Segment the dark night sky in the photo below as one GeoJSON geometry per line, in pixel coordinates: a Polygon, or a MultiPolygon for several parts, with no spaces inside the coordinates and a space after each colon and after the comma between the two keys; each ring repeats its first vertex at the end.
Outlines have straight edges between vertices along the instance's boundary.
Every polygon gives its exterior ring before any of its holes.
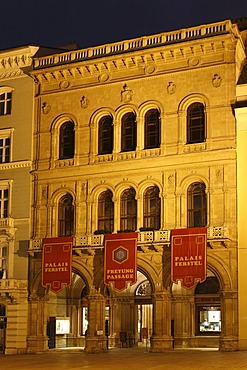
{"type": "Polygon", "coordinates": [[[0,6],[0,50],[31,44],[54,47],[76,42],[82,48],[163,32],[223,20],[247,16],[247,0],[128,0],[2,0],[0,6]]]}

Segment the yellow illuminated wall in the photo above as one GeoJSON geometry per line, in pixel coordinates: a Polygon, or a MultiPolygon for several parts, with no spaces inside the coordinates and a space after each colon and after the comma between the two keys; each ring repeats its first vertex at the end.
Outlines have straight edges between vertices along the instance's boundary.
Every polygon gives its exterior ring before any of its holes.
{"type": "MultiPolygon", "coordinates": [[[[239,284],[238,288],[239,310],[239,350],[247,350],[247,290],[246,286],[247,272],[247,107],[235,108],[237,124],[237,156],[238,158],[237,162],[238,196],[238,246],[239,250],[238,259],[238,270],[239,284]]],[[[247,85],[239,85],[237,88],[237,92],[238,100],[242,101],[242,106],[247,104],[247,85]],[[246,103],[243,103],[244,99],[246,103]]]]}

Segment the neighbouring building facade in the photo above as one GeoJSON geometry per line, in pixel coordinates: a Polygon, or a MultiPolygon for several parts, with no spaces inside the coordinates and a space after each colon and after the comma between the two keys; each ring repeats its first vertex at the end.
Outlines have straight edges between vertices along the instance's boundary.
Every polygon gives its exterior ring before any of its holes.
{"type": "Polygon", "coordinates": [[[32,46],[27,46],[3,51],[0,52],[0,321],[0,352],[4,351],[8,354],[26,352],[26,346],[28,311],[28,252],[30,236],[31,214],[31,183],[30,172],[32,168],[32,152],[34,92],[34,82],[27,73],[32,68],[32,58],[39,48],[32,46]]]}
{"type": "MultiPolygon", "coordinates": [[[[25,312],[25,329],[15,334],[23,337],[21,349],[31,353],[57,347],[84,346],[87,353],[103,352],[109,347],[131,347],[148,339],[152,353],[181,348],[215,347],[223,351],[247,350],[246,298],[244,285],[246,253],[245,240],[245,175],[244,162],[246,127],[246,19],[233,21],[229,20],[85,49],[65,51],[44,56],[34,56],[26,87],[30,85],[30,98],[34,103],[33,123],[22,132],[18,140],[23,141],[24,134],[33,148],[25,155],[20,145],[21,160],[28,159],[28,165],[14,170],[7,167],[1,172],[1,182],[12,181],[14,190],[15,176],[25,176],[28,200],[22,208],[17,202],[24,202],[19,192],[14,207],[14,194],[11,199],[11,217],[15,218],[11,231],[2,226],[4,236],[6,232],[16,235],[25,218],[26,234],[18,239],[8,254],[20,262],[24,283],[14,283],[14,292],[9,292],[8,276],[4,276],[0,282],[0,316],[7,317],[7,324],[16,301],[18,289],[23,289],[23,317],[25,312]],[[189,288],[173,276],[173,251],[172,234],[179,230],[207,230],[206,277],[189,288]],[[106,284],[106,240],[117,235],[133,235],[137,235],[137,252],[136,256],[137,280],[123,289],[116,290],[112,283],[106,284]],[[71,284],[55,291],[45,284],[44,246],[56,239],[72,239],[71,268],[71,284]],[[27,241],[25,249],[25,268],[21,258],[21,251],[17,247],[19,240],[27,241]],[[14,216],[16,206],[21,214],[14,216]]],[[[66,262],[54,262],[45,264],[47,272],[67,270],[66,262]]],[[[121,244],[116,260],[120,267],[111,274],[118,276],[121,272],[126,250],[121,244]]],[[[2,114],[5,120],[4,129],[11,127],[11,115],[2,114]]],[[[19,346],[6,341],[6,353],[19,346]]],[[[15,87],[12,81],[0,84],[0,88],[15,87]]],[[[11,335],[11,326],[7,325],[3,335],[11,335]]],[[[180,259],[181,266],[188,264],[186,256],[180,259]]],[[[23,113],[32,113],[31,102],[23,113]]],[[[8,217],[6,212],[1,218],[4,226],[8,217]]]]}

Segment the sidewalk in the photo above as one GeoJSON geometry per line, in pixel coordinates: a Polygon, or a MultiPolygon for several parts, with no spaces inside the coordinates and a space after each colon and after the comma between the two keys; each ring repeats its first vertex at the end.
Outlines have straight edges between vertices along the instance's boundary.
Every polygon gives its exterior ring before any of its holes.
{"type": "Polygon", "coordinates": [[[141,369],[148,370],[224,370],[247,370],[247,351],[235,352],[221,352],[213,350],[176,350],[164,353],[151,353],[147,352],[145,347],[133,348],[111,349],[107,352],[102,354],[85,354],[82,349],[74,348],[62,350],[51,350],[45,353],[21,355],[0,355],[0,363],[1,369],[8,370],[45,370],[81,370],[85,369],[90,370],[137,370],[141,369]]]}

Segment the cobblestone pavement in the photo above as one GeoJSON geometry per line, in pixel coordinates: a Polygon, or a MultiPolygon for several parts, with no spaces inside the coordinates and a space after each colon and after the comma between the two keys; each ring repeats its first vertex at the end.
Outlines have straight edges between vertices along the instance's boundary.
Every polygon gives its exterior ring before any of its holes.
{"type": "Polygon", "coordinates": [[[171,352],[161,353],[149,353],[143,346],[142,348],[118,349],[110,349],[107,353],[97,354],[86,354],[81,350],[76,349],[51,351],[44,353],[36,354],[14,355],[0,355],[0,368],[6,370],[39,370],[43,369],[52,370],[81,370],[85,369],[92,370],[137,370],[141,369],[148,370],[227,370],[239,370],[243,369],[247,370],[247,351],[231,352],[221,352],[213,350],[175,350],[171,352]]]}

